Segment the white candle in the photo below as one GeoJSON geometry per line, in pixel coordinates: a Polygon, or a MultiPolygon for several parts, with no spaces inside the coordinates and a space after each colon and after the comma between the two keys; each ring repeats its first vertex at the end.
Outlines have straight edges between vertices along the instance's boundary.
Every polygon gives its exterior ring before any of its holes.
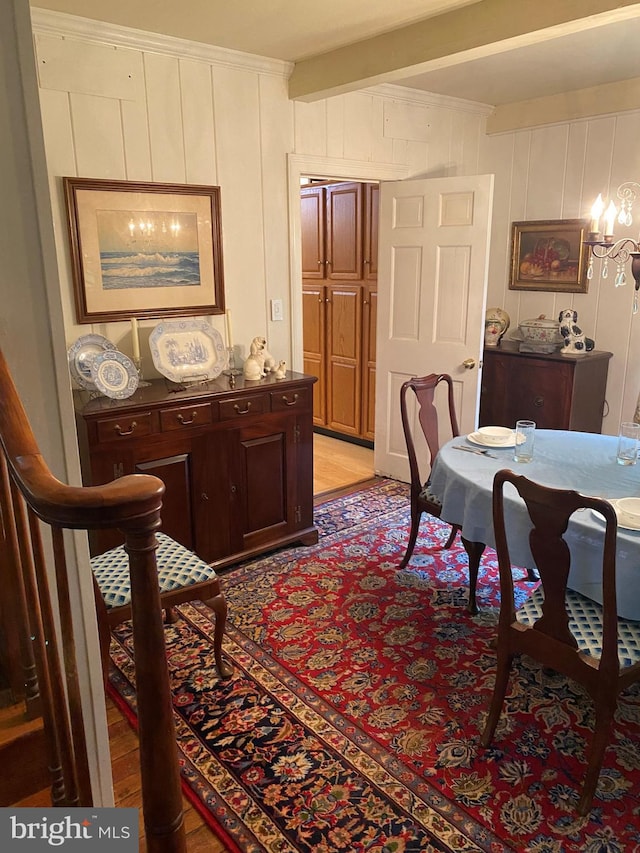
{"type": "Polygon", "coordinates": [[[140,360],[140,349],[138,327],[138,322],[137,318],[131,318],[131,325],[132,345],[133,359],[137,361],[140,360]]]}
{"type": "Polygon", "coordinates": [[[605,236],[613,236],[614,230],[614,222],[616,218],[618,212],[613,201],[611,201],[605,213],[605,221],[604,232],[605,236]]]}
{"type": "Polygon", "coordinates": [[[599,220],[603,212],[605,206],[601,194],[599,194],[591,209],[591,215],[592,219],[590,228],[592,233],[599,233],[599,220]]]}
{"type": "Polygon", "coordinates": [[[227,345],[228,349],[233,347],[231,325],[231,314],[230,310],[227,310],[225,316],[226,329],[227,345]]]}

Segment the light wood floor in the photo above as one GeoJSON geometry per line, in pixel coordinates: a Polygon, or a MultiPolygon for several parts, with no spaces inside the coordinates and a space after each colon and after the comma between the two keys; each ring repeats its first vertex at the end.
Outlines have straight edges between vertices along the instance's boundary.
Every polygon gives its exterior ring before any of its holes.
{"type": "Polygon", "coordinates": [[[355,444],[319,434],[314,434],[314,495],[317,496],[327,492],[337,490],[370,479],[374,476],[373,457],[373,450],[355,444]]]}

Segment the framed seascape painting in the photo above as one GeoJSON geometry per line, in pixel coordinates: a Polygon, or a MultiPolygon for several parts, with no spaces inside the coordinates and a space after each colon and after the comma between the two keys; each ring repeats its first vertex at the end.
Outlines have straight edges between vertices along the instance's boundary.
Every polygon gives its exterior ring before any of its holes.
{"type": "Polygon", "coordinates": [[[588,237],[589,219],[569,219],[571,220],[512,222],[512,247],[509,289],[517,290],[549,291],[586,293],[588,288],[587,267],[589,247],[582,243],[588,237]]]}
{"type": "Polygon", "coordinates": [[[65,177],[63,181],[68,219],[77,323],[109,322],[127,319],[218,314],[225,312],[219,187],[103,180],[65,177]]]}

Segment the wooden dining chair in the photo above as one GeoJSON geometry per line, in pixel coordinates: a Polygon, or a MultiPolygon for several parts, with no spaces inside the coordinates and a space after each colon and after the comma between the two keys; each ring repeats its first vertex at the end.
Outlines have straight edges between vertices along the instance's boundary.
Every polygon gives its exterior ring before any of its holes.
{"type": "MultiPolygon", "coordinates": [[[[162,532],[158,532],[156,553],[157,575],[161,604],[164,610],[166,625],[175,622],[178,618],[174,609],[179,604],[196,600],[203,601],[215,614],[214,640],[213,647],[217,671],[221,678],[229,678],[233,670],[223,661],[222,648],[227,611],[226,601],[221,591],[218,578],[214,569],[192,552],[162,532]]],[[[103,673],[106,681],[108,673],[111,629],[131,618],[131,585],[128,556],[123,545],[91,558],[103,673]]]]}
{"type": "MultiPolygon", "coordinates": [[[[440,447],[438,411],[435,404],[436,390],[441,383],[447,387],[447,415],[451,435],[447,434],[447,439],[460,435],[458,425],[453,395],[453,384],[450,375],[433,373],[423,377],[413,378],[403,383],[400,392],[400,403],[402,424],[405,438],[410,470],[411,524],[408,545],[399,568],[405,568],[412,556],[415,546],[422,514],[426,513],[436,518],[440,517],[442,507],[440,501],[430,490],[428,474],[422,470],[418,458],[412,425],[409,415],[407,398],[410,390],[415,394],[418,408],[418,422],[427,445],[429,455],[428,466],[429,474],[440,447]]],[[[460,527],[452,524],[448,537],[442,547],[446,549],[450,548],[460,527]]]]}
{"type": "Polygon", "coordinates": [[[617,521],[615,511],[609,502],[570,491],[544,487],[508,470],[501,470],[495,474],[493,492],[493,520],[499,567],[501,600],[497,646],[497,670],[494,691],[481,743],[485,748],[491,742],[501,713],[513,658],[518,654],[527,654],[542,665],[570,677],[585,687],[595,703],[595,728],[589,752],[586,774],[578,805],[579,815],[588,814],[596,788],[605,751],[610,738],[619,693],[640,678],[640,622],[618,619],[616,601],[616,551],[617,521]],[[602,605],[567,587],[572,554],[564,537],[571,515],[585,507],[603,515],[605,521],[602,563],[602,605]],[[516,612],[512,574],[505,522],[504,483],[513,485],[525,503],[533,526],[529,536],[530,546],[542,583],[516,612]]]}

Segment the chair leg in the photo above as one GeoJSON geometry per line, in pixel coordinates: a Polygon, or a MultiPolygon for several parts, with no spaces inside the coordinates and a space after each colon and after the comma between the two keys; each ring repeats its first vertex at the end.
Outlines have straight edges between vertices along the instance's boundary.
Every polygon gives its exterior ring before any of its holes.
{"type": "Polygon", "coordinates": [[[165,613],[164,624],[175,624],[178,620],[178,615],[174,607],[165,607],[165,613]]]}
{"type": "Polygon", "coordinates": [[[481,737],[480,742],[483,747],[488,747],[491,742],[501,714],[508,683],[513,657],[512,653],[498,654],[496,678],[491,703],[484,730],[481,737]]]}
{"type": "Polygon", "coordinates": [[[227,610],[226,598],[221,592],[204,603],[215,613],[214,642],[214,654],[216,665],[219,675],[223,679],[229,679],[233,673],[232,668],[226,664],[222,656],[222,644],[226,622],[227,610]]]}
{"type": "Polygon", "coordinates": [[[578,807],[578,813],[583,816],[589,813],[597,785],[605,752],[611,736],[611,731],[616,705],[616,697],[612,701],[608,698],[596,702],[595,717],[595,728],[588,759],[588,764],[582,791],[578,807]]]}
{"type": "Polygon", "coordinates": [[[419,529],[421,514],[413,505],[411,508],[411,525],[409,539],[405,555],[399,567],[400,569],[404,569],[410,561],[416,542],[419,529]]]}
{"type": "Polygon", "coordinates": [[[536,582],[540,579],[536,573],[534,569],[528,568],[527,571],[527,580],[530,582],[536,582]]]}
{"type": "Polygon", "coordinates": [[[448,550],[452,546],[457,534],[460,529],[459,525],[452,525],[451,528],[448,539],[443,547],[444,550],[448,550]]]}
{"type": "Polygon", "coordinates": [[[478,610],[476,600],[476,592],[478,572],[481,558],[485,548],[484,543],[478,542],[472,542],[462,537],[462,542],[468,557],[469,573],[469,591],[468,612],[473,615],[477,614],[478,610]]]}

